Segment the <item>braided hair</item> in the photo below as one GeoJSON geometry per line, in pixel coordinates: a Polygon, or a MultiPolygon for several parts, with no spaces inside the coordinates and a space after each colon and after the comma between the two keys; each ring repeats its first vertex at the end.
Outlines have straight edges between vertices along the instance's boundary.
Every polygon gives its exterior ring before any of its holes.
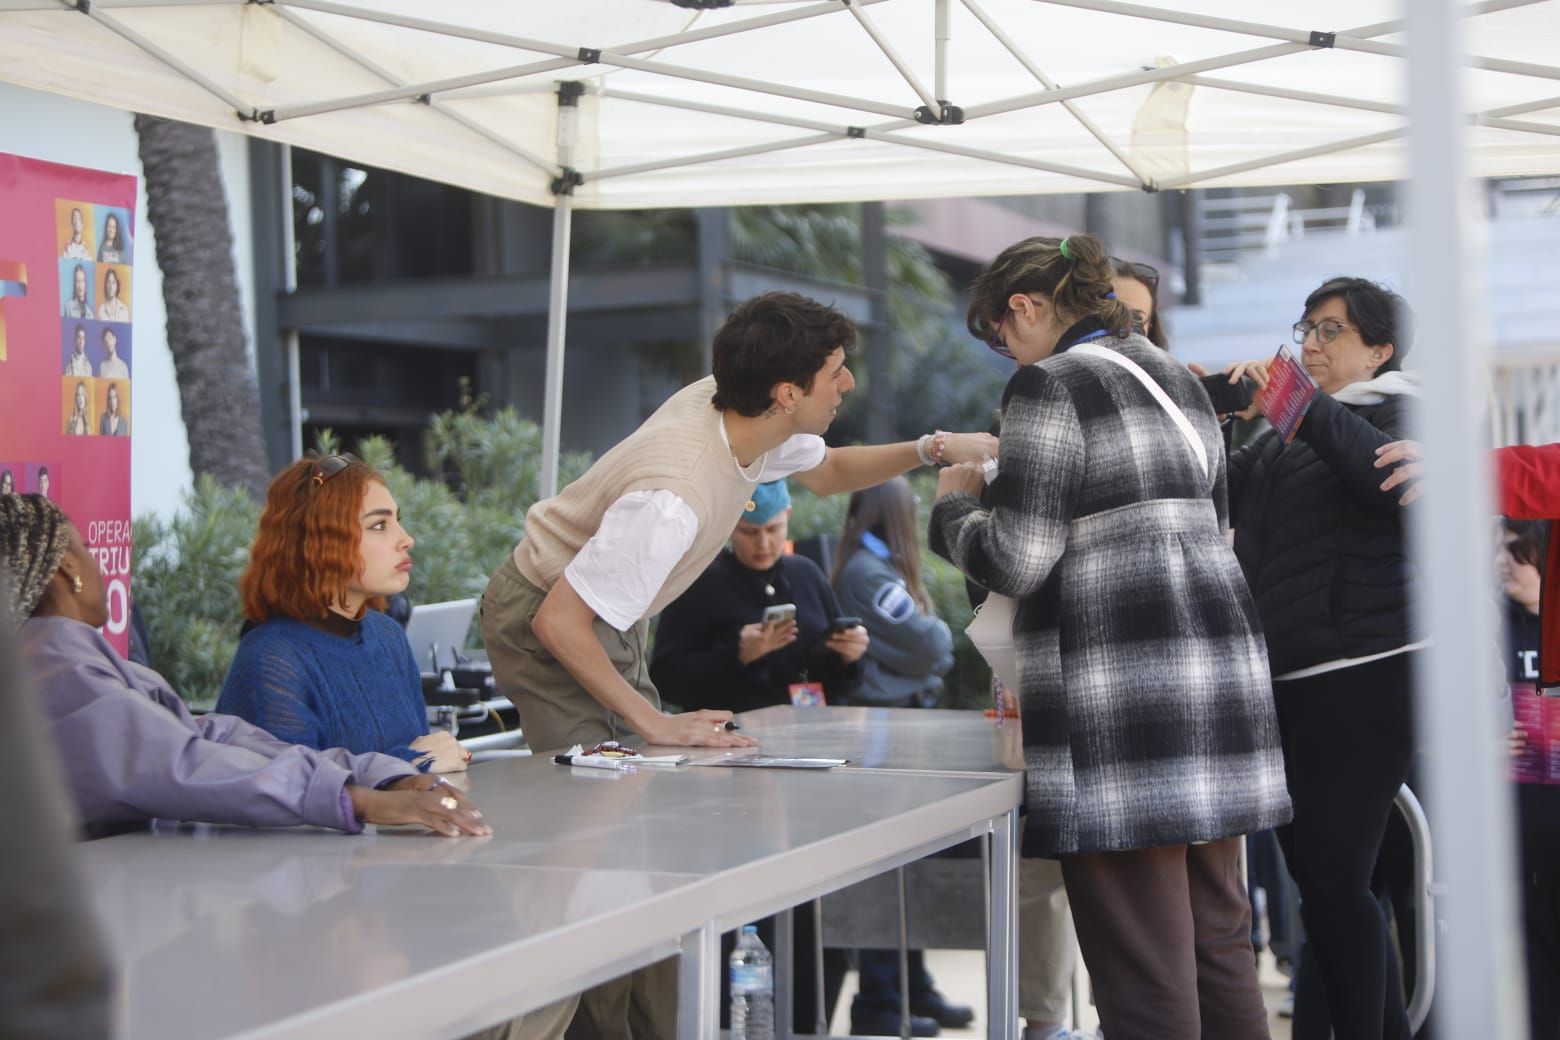
{"type": "Polygon", "coordinates": [[[0,615],[10,614],[19,622],[31,616],[66,554],[69,542],[67,517],[57,504],[42,495],[9,493],[0,496],[0,564],[9,570],[11,579],[9,602],[0,603],[0,615]]]}

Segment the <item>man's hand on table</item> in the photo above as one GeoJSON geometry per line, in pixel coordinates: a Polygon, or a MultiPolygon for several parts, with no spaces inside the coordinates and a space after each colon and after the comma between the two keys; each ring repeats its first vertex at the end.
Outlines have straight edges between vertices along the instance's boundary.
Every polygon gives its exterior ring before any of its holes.
{"type": "Polygon", "coordinates": [[[755,747],[758,743],[754,738],[726,729],[726,723],[732,720],[733,713],[725,710],[699,710],[676,715],[659,713],[648,721],[643,728],[636,727],[636,731],[650,744],[670,746],[739,747],[755,747]]]}

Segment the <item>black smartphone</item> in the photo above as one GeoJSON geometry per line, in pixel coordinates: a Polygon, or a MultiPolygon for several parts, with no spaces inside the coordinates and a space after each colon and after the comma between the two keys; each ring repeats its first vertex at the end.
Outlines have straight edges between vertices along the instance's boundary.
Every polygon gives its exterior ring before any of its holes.
{"type": "Polygon", "coordinates": [[[853,616],[843,616],[834,618],[831,622],[830,627],[831,632],[841,632],[856,627],[861,626],[863,623],[861,618],[853,616]]]}
{"type": "Polygon", "coordinates": [[[1226,373],[1216,373],[1201,378],[1200,382],[1208,396],[1216,414],[1224,415],[1244,410],[1251,405],[1257,390],[1255,381],[1248,376],[1243,376],[1237,383],[1231,384],[1226,373]]]}

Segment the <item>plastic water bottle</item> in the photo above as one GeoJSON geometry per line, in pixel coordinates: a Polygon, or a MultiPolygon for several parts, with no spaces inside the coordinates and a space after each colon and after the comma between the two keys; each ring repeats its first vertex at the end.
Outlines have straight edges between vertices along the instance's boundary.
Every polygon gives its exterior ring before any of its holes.
{"type": "Polygon", "coordinates": [[[770,953],[759,938],[754,925],[745,925],[729,960],[731,1009],[729,1037],[733,1040],[774,1040],[773,960],[770,953]]]}

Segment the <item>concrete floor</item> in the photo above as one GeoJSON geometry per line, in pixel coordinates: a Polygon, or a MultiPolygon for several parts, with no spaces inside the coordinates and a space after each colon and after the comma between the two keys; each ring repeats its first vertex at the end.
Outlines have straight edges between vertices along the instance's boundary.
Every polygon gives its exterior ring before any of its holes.
{"type": "MultiPolygon", "coordinates": [[[[941,992],[952,1001],[971,1004],[976,1010],[976,1018],[971,1027],[961,1030],[942,1030],[941,1036],[947,1038],[986,1038],[985,1007],[985,959],[982,951],[927,951],[927,966],[941,992]]],[[[1273,1040],[1291,1040],[1291,1019],[1278,1017],[1275,1010],[1288,993],[1288,979],[1276,971],[1272,957],[1264,952],[1261,958],[1259,969],[1273,1040]]],[[[849,1036],[849,1007],[857,985],[856,973],[852,972],[846,978],[831,1028],[835,1036],[849,1036]]],[[[1093,1005],[1086,1005],[1079,1010],[1081,1026],[1091,1030],[1099,1024],[1093,1005]]]]}

